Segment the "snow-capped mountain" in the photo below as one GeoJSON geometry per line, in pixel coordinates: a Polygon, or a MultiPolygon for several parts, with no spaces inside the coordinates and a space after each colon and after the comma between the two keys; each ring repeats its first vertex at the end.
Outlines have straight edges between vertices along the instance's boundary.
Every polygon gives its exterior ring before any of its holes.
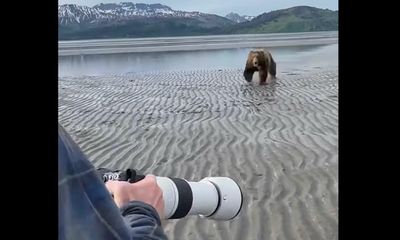
{"type": "Polygon", "coordinates": [[[197,12],[187,12],[174,10],[167,6],[160,4],[147,4],[139,3],[123,2],[117,4],[113,3],[105,4],[99,4],[92,7],[82,6],[71,4],[63,5],[59,6],[58,13],[59,21],[58,34],[59,40],[122,38],[158,37],[177,36],[191,36],[220,34],[253,33],[260,33],[279,32],[290,32],[297,31],[301,32],[310,31],[336,31],[338,26],[337,21],[338,12],[325,9],[321,9],[304,6],[299,6],[286,9],[277,10],[262,14],[256,17],[248,16],[241,16],[235,13],[231,13],[224,17],[213,14],[209,14],[197,12]],[[294,31],[292,26],[297,26],[294,31]]]}
{"type": "Polygon", "coordinates": [[[110,4],[99,4],[92,7],[96,9],[105,13],[109,13],[115,15],[128,17],[131,16],[138,17],[136,16],[149,17],[192,17],[202,15],[201,13],[197,12],[186,12],[173,10],[169,7],[161,4],[148,4],[140,3],[122,2],[118,4],[108,3],[110,4]]]}
{"type": "Polygon", "coordinates": [[[106,20],[115,18],[115,16],[111,14],[108,14],[98,9],[85,6],[80,6],[73,4],[67,4],[59,6],[58,7],[58,14],[59,24],[62,25],[78,24],[89,23],[96,21],[102,20],[106,20]]]}
{"type": "Polygon", "coordinates": [[[103,4],[103,3],[96,5],[93,7],[81,6],[74,4],[67,4],[59,6],[58,10],[59,24],[62,25],[78,24],[91,23],[114,20],[122,20],[139,18],[152,17],[204,17],[210,15],[198,12],[187,12],[174,10],[167,6],[160,4],[149,4],[125,2],[118,3],[120,4],[111,3],[103,4]]]}
{"type": "Polygon", "coordinates": [[[248,21],[251,21],[254,17],[255,16],[250,16],[244,15],[242,16],[236,13],[231,12],[231,13],[228,14],[224,17],[236,23],[240,23],[248,21]]]}

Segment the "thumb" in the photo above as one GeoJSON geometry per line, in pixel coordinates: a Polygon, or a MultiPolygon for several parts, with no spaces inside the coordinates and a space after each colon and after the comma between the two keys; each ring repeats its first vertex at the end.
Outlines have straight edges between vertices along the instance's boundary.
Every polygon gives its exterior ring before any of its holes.
{"type": "Polygon", "coordinates": [[[117,195],[118,198],[118,194],[116,194],[118,192],[118,188],[120,188],[119,183],[119,181],[110,181],[112,180],[105,182],[105,185],[111,196],[115,201],[115,195],[117,195]]]}
{"type": "Polygon", "coordinates": [[[129,183],[121,181],[107,181],[105,185],[114,200],[114,201],[119,208],[121,207],[128,202],[129,202],[129,198],[127,194],[125,192],[126,187],[130,184],[129,183]]]}
{"type": "Polygon", "coordinates": [[[116,187],[117,187],[116,184],[117,186],[117,181],[112,181],[110,180],[106,182],[105,185],[107,189],[110,193],[113,193],[114,192],[116,187]]]}

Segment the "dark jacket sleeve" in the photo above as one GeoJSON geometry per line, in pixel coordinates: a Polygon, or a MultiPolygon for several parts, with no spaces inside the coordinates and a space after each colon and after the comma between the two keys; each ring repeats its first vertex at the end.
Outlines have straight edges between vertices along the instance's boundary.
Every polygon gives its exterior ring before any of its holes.
{"type": "Polygon", "coordinates": [[[133,239],[143,239],[162,240],[166,240],[167,238],[161,226],[161,222],[158,214],[154,208],[148,204],[138,201],[131,201],[130,203],[120,208],[121,213],[123,217],[131,229],[131,235],[133,239]]]}

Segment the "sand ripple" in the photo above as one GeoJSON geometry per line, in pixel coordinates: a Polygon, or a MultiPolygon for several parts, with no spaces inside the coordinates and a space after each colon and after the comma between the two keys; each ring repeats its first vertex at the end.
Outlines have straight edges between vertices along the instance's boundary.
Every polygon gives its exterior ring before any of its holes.
{"type": "Polygon", "coordinates": [[[338,239],[338,233],[338,88],[338,70],[309,73],[302,75],[282,75],[275,84],[268,86],[247,83],[242,79],[242,69],[188,71],[115,75],[96,77],[65,77],[59,79],[59,121],[67,129],[96,166],[119,168],[133,167],[155,175],[180,177],[195,181],[207,176],[228,176],[238,181],[244,191],[245,201],[241,214],[231,222],[218,222],[192,217],[182,220],[165,221],[164,226],[171,239],[338,239]]]}

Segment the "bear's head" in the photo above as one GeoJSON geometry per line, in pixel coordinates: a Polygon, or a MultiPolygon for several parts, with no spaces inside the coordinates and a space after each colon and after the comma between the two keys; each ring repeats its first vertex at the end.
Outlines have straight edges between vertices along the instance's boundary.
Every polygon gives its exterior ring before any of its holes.
{"type": "Polygon", "coordinates": [[[257,51],[250,51],[248,59],[249,62],[250,60],[251,65],[253,68],[257,68],[265,66],[265,56],[264,51],[260,50],[261,51],[255,50],[257,51]]]}

